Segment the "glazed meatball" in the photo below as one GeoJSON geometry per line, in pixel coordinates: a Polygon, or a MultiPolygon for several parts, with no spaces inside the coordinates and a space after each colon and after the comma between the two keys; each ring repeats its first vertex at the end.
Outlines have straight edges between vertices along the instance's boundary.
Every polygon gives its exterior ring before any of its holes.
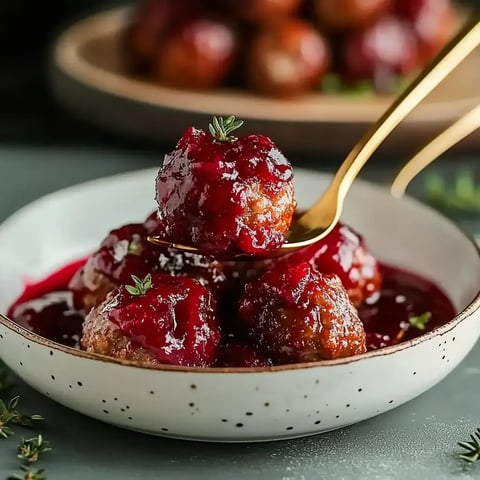
{"type": "Polygon", "coordinates": [[[163,39],[172,28],[182,19],[187,19],[199,9],[198,3],[193,0],[177,0],[173,2],[170,0],[144,0],[136,10],[131,24],[127,29],[124,36],[123,41],[128,60],[135,70],[143,71],[150,70],[152,61],[155,59],[162,46],[163,39]]]}
{"type": "Polygon", "coordinates": [[[313,9],[315,14],[322,26],[330,30],[356,30],[368,26],[387,12],[393,7],[393,0],[313,0],[313,9]]]}
{"type": "Polygon", "coordinates": [[[221,256],[239,252],[260,254],[280,247],[284,241],[284,234],[288,231],[295,207],[292,166],[268,136],[250,135],[239,138],[228,136],[229,130],[226,125],[235,125],[230,117],[225,122],[215,119],[210,133],[192,127],[188,129],[179,141],[174,151],[166,155],[164,162],[158,173],[156,184],[156,197],[158,205],[158,215],[163,227],[161,235],[164,240],[196,247],[206,254],[221,256]]]}
{"type": "Polygon", "coordinates": [[[239,305],[239,316],[247,330],[252,341],[276,363],[287,363],[304,362],[340,358],[362,353],[366,351],[364,328],[356,310],[337,276],[321,274],[307,263],[302,263],[297,266],[270,270],[259,278],[247,284],[239,305]]]}
{"type": "Polygon", "coordinates": [[[70,282],[69,289],[73,292],[75,305],[87,312],[104,300],[109,292],[121,285],[130,281],[132,274],[142,277],[156,270],[160,253],[160,249],[147,241],[147,232],[143,224],[130,224],[111,231],[102,242],[99,249],[88,258],[85,264],[74,276],[70,282]]]}
{"type": "Polygon", "coordinates": [[[341,61],[343,74],[348,82],[353,82],[361,80],[373,80],[375,86],[378,91],[392,91],[392,83],[397,77],[412,74],[417,68],[419,64],[417,43],[412,29],[404,22],[393,17],[387,17],[380,20],[372,26],[364,30],[351,34],[346,38],[343,48],[341,61]]]}
{"type": "Polygon", "coordinates": [[[218,261],[206,256],[183,252],[170,248],[160,248],[147,241],[148,235],[154,235],[162,229],[157,216],[154,212],[143,224],[130,224],[110,232],[102,242],[100,248],[89,257],[84,265],[74,276],[70,282],[69,288],[73,293],[76,306],[87,312],[92,308],[104,301],[108,293],[119,286],[131,281],[131,274],[142,278],[149,273],[164,273],[174,276],[189,276],[196,279],[203,285],[208,285],[217,297],[221,295],[227,286],[227,277],[224,271],[224,266],[218,261]]]}
{"type": "Polygon", "coordinates": [[[339,223],[325,239],[299,250],[280,257],[264,260],[237,262],[226,263],[224,267],[227,275],[236,281],[237,289],[241,288],[242,284],[257,278],[268,270],[276,268],[286,268],[293,267],[303,262],[307,262],[320,272],[326,274],[334,274],[338,276],[346,290],[352,303],[357,307],[373,297],[379,294],[382,284],[382,277],[380,265],[369,250],[362,236],[345,224],[339,223]]]}
{"type": "Polygon", "coordinates": [[[453,35],[458,25],[458,16],[450,1],[451,0],[403,0],[399,2],[397,7],[399,15],[411,23],[418,41],[420,58],[423,63],[427,63],[443,48],[453,35]]]}
{"type": "Polygon", "coordinates": [[[134,276],[132,285],[122,286],[110,293],[104,303],[91,310],[85,320],[81,345],[84,350],[114,357],[119,359],[139,361],[148,365],[171,364],[187,366],[209,366],[215,362],[221,334],[216,317],[216,303],[210,291],[196,280],[186,277],[172,277],[168,275],[157,274],[140,279],[134,276]]]}
{"type": "Polygon", "coordinates": [[[348,293],[350,299],[354,305],[359,307],[365,300],[379,293],[382,282],[382,277],[379,264],[369,251],[362,237],[350,227],[340,222],[326,238],[310,246],[281,258],[270,260],[271,264],[283,263],[289,266],[294,266],[302,262],[308,262],[321,273],[337,275],[348,293]]]}
{"type": "Polygon", "coordinates": [[[161,49],[153,60],[153,69],[154,79],[162,83],[179,88],[206,89],[218,86],[227,78],[234,64],[238,47],[238,41],[236,29],[229,21],[212,15],[203,15],[194,17],[171,30],[164,40],[161,49]]]}
{"type": "Polygon", "coordinates": [[[304,93],[319,84],[322,77],[328,71],[330,64],[330,53],[328,44],[323,36],[309,23],[294,18],[261,31],[253,40],[246,58],[246,70],[247,80],[251,88],[264,94],[279,97],[292,97],[304,93]]]}

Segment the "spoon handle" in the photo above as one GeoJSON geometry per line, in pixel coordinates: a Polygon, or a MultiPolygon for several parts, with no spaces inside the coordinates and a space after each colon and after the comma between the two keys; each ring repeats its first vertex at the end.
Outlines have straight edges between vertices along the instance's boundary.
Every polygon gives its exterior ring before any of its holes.
{"type": "Polygon", "coordinates": [[[435,59],[394,102],[372,127],[365,134],[346,157],[329,186],[317,203],[300,219],[304,225],[315,224],[315,219],[326,205],[336,205],[336,210],[330,220],[338,221],[343,205],[344,200],[350,187],[361,169],[376,150],[387,137],[410,112],[430,93],[480,44],[480,14],[477,12],[472,19],[450,42],[435,59]]]}
{"type": "Polygon", "coordinates": [[[405,192],[409,184],[415,176],[442,154],[479,128],[480,128],[480,105],[478,105],[462,117],[436,137],[424,147],[404,165],[394,178],[391,187],[391,192],[394,197],[400,198],[405,192]]]}

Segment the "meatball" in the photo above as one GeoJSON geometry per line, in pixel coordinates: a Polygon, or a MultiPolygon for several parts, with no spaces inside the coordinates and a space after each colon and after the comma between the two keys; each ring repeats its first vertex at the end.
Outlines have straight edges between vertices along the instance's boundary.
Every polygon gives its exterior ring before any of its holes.
{"type": "Polygon", "coordinates": [[[326,238],[310,246],[281,258],[270,260],[272,264],[284,263],[291,267],[303,262],[308,262],[320,272],[326,274],[336,274],[340,279],[354,305],[358,307],[368,298],[380,292],[382,281],[382,277],[379,264],[369,251],[362,237],[350,227],[340,222],[326,238]]]}
{"type": "Polygon", "coordinates": [[[259,278],[247,284],[239,305],[239,313],[240,319],[249,332],[250,339],[276,363],[287,363],[304,362],[340,358],[362,353],[366,351],[364,328],[356,310],[337,276],[321,274],[305,262],[289,268],[276,268],[268,271],[259,278]]]}
{"type": "Polygon", "coordinates": [[[147,241],[147,232],[143,224],[130,224],[111,231],[102,242],[99,249],[88,258],[85,264],[74,276],[70,282],[69,289],[73,292],[75,305],[87,312],[105,299],[108,293],[117,287],[130,281],[132,274],[143,277],[157,268],[160,252],[159,248],[147,241]]]}
{"type": "Polygon", "coordinates": [[[159,82],[179,88],[200,89],[206,89],[218,86],[227,78],[234,64],[238,47],[238,41],[236,29],[232,24],[224,19],[210,15],[202,15],[194,17],[171,30],[164,40],[161,48],[153,60],[153,78],[159,82]]]}
{"type": "Polygon", "coordinates": [[[147,241],[147,235],[154,235],[162,229],[155,213],[148,217],[144,224],[130,224],[110,232],[102,242],[100,248],[89,257],[84,265],[74,276],[70,282],[69,289],[73,292],[76,306],[88,312],[92,308],[103,302],[109,292],[122,285],[130,282],[132,274],[142,278],[149,273],[164,273],[174,276],[188,276],[198,279],[202,285],[209,285],[217,298],[221,295],[227,286],[227,276],[224,272],[223,264],[209,257],[176,250],[172,248],[160,248],[147,241]]]}
{"type": "Polygon", "coordinates": [[[279,97],[292,97],[304,93],[319,84],[322,77],[328,71],[330,64],[330,53],[328,44],[324,37],[309,23],[294,18],[261,31],[253,40],[246,58],[246,74],[249,85],[255,90],[264,94],[279,97]]]}
{"type": "Polygon", "coordinates": [[[392,8],[393,4],[393,0],[313,0],[313,10],[321,25],[330,30],[354,30],[366,27],[382,16],[392,8]]]}
{"type": "Polygon", "coordinates": [[[306,261],[320,272],[326,274],[334,274],[338,276],[346,290],[352,303],[358,307],[367,300],[379,294],[382,284],[382,276],[379,264],[368,248],[363,238],[357,232],[347,225],[339,223],[327,237],[307,247],[280,257],[264,260],[226,263],[224,267],[227,275],[235,280],[238,288],[243,283],[253,280],[272,268],[289,268],[306,261]]]}
{"type": "Polygon", "coordinates": [[[414,73],[419,64],[417,43],[411,27],[404,22],[393,17],[388,17],[380,20],[372,26],[364,30],[350,34],[345,41],[341,56],[341,68],[345,78],[349,83],[361,80],[372,80],[378,91],[391,91],[393,83],[398,76],[403,76],[414,73]]]}
{"type": "Polygon", "coordinates": [[[196,280],[188,277],[173,277],[162,273],[141,279],[133,277],[133,285],[122,286],[110,293],[104,303],[91,310],[85,320],[81,345],[84,350],[127,360],[136,360],[148,365],[170,364],[207,367],[215,362],[221,335],[216,316],[216,303],[210,291],[196,280]]]}
{"type": "Polygon", "coordinates": [[[139,7],[135,10],[131,25],[126,30],[123,39],[128,60],[134,68],[140,71],[149,70],[152,62],[157,55],[162,45],[163,39],[173,26],[182,19],[184,20],[189,17],[199,9],[198,3],[193,0],[177,0],[173,2],[170,0],[146,0],[141,3],[139,7]]]}
{"type": "Polygon", "coordinates": [[[418,41],[420,58],[423,63],[429,62],[446,44],[453,35],[458,25],[458,16],[450,1],[451,0],[402,0],[397,7],[399,15],[411,23],[418,41]]]}
{"type": "Polygon", "coordinates": [[[156,180],[156,197],[158,205],[158,216],[164,228],[160,236],[166,241],[194,246],[204,253],[221,257],[240,252],[260,254],[280,247],[284,241],[284,234],[288,231],[295,207],[292,166],[268,136],[254,134],[238,138],[228,136],[235,125],[234,117],[224,120],[215,118],[210,133],[194,128],[189,128],[178,142],[174,151],[166,155],[156,180]]]}

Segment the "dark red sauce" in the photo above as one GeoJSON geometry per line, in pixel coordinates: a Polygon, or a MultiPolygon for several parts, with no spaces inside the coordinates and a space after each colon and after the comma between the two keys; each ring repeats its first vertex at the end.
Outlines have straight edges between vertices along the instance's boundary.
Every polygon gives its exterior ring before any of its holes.
{"type": "Polygon", "coordinates": [[[450,300],[434,283],[415,274],[391,267],[382,265],[383,284],[379,296],[371,302],[366,301],[359,307],[359,315],[364,324],[367,338],[367,349],[371,350],[399,343],[416,337],[446,323],[454,317],[456,312],[450,300]],[[410,325],[410,317],[421,315],[429,311],[432,315],[425,326],[425,330],[421,330],[410,325]]]}
{"type": "MultiPolygon", "coordinates": [[[[434,283],[415,274],[381,264],[381,270],[383,277],[383,285],[379,295],[360,306],[359,314],[365,326],[367,337],[367,349],[371,350],[399,343],[419,336],[451,320],[455,315],[455,310],[450,300],[434,283]],[[420,315],[430,311],[431,317],[423,331],[410,325],[410,317],[420,315]]],[[[69,346],[77,346],[81,333],[82,313],[75,310],[72,303],[71,293],[66,289],[69,281],[77,269],[81,267],[85,260],[81,260],[67,265],[41,281],[27,284],[24,291],[8,311],[8,315],[20,324],[44,337],[69,346]]]]}
{"type": "Polygon", "coordinates": [[[27,301],[38,298],[48,293],[56,291],[66,290],[70,280],[77,271],[81,267],[85,264],[86,258],[78,260],[66,265],[43,279],[39,281],[25,281],[24,291],[10,308],[7,313],[8,316],[13,317],[13,312],[16,306],[27,301]]]}

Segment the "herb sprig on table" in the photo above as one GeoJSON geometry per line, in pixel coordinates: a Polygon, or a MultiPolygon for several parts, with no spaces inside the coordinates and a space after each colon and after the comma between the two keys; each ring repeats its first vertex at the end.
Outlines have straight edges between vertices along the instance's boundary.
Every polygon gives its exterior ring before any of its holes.
{"type": "Polygon", "coordinates": [[[424,199],[431,205],[447,213],[461,212],[464,213],[480,213],[480,184],[477,184],[473,172],[469,170],[460,170],[454,177],[453,181],[449,182],[443,176],[438,173],[432,173],[426,177],[424,199]]]}
{"type": "Polygon", "coordinates": [[[458,455],[461,459],[469,463],[473,463],[480,459],[480,428],[478,428],[474,433],[470,435],[471,441],[462,442],[458,442],[458,445],[466,451],[458,455]]]}
{"type": "MultiPolygon", "coordinates": [[[[19,410],[20,396],[15,396],[7,401],[6,397],[13,388],[14,384],[10,379],[7,367],[0,360],[0,439],[6,439],[14,434],[11,425],[17,425],[26,428],[34,428],[40,426],[44,419],[41,415],[26,415],[19,410]]],[[[40,434],[38,436],[27,439],[23,439],[17,446],[18,453],[17,457],[22,461],[19,472],[7,477],[7,480],[47,480],[44,469],[35,469],[26,465],[37,462],[45,453],[51,451],[49,444],[40,434]]]]}
{"type": "Polygon", "coordinates": [[[44,440],[41,434],[37,435],[39,436],[28,439],[23,439],[18,448],[18,453],[17,457],[22,460],[28,463],[33,463],[38,461],[39,457],[45,453],[52,450],[49,446],[49,442],[44,440]]]}
{"type": "Polygon", "coordinates": [[[21,473],[17,473],[7,477],[7,480],[48,480],[44,472],[44,469],[33,469],[24,465],[20,466],[21,473]]]}

